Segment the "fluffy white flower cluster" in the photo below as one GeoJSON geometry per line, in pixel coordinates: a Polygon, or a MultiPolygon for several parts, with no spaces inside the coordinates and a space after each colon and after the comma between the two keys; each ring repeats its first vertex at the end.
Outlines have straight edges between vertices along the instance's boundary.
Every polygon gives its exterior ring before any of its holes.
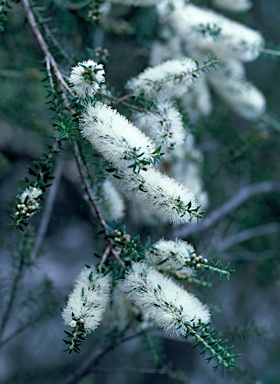
{"type": "Polygon", "coordinates": [[[153,268],[143,263],[133,263],[132,268],[127,274],[124,281],[123,288],[129,299],[133,301],[155,324],[164,330],[168,335],[178,337],[184,337],[187,330],[187,325],[198,325],[200,322],[206,324],[210,321],[210,313],[208,307],[200,302],[195,296],[189,293],[153,268]]]}
{"type": "Polygon", "coordinates": [[[183,143],[186,135],[182,120],[182,116],[171,101],[159,98],[155,102],[152,112],[142,113],[134,113],[134,119],[135,123],[140,129],[148,134],[155,142],[159,146],[165,151],[169,151],[175,149],[178,145],[183,143]]]}
{"type": "Polygon", "coordinates": [[[72,69],[69,81],[72,86],[75,93],[81,98],[88,96],[94,96],[100,88],[101,83],[105,81],[105,72],[102,64],[99,64],[92,60],[87,60],[89,61],[80,62],[75,66],[72,69]]]}
{"type": "Polygon", "coordinates": [[[16,212],[16,216],[18,216],[21,214],[28,218],[34,214],[36,210],[38,210],[40,207],[38,200],[42,194],[43,193],[41,189],[36,187],[27,187],[18,197],[20,200],[20,204],[17,204],[17,207],[18,211],[16,212]]]}
{"type": "Polygon", "coordinates": [[[172,26],[177,28],[178,33],[188,46],[192,46],[207,53],[210,50],[214,55],[218,55],[221,59],[228,58],[234,58],[245,62],[254,60],[258,57],[259,51],[263,46],[264,42],[260,33],[244,26],[244,25],[230,20],[219,14],[210,10],[201,8],[190,4],[175,8],[170,14],[170,22],[172,26]]]}
{"type": "Polygon", "coordinates": [[[125,172],[118,181],[116,181],[118,187],[129,199],[134,200],[147,211],[173,224],[182,224],[190,221],[195,214],[198,207],[194,196],[192,192],[182,184],[153,168],[151,168],[146,171],[141,171],[137,174],[130,172],[125,172]]]}
{"type": "MultiPolygon", "coordinates": [[[[36,200],[41,196],[42,192],[43,191],[39,188],[35,187],[29,187],[25,189],[19,197],[22,203],[23,203],[26,201],[31,201],[36,200]]],[[[35,203],[37,203],[36,201],[35,203]]]]}
{"type": "Polygon", "coordinates": [[[97,328],[101,320],[107,305],[111,288],[111,279],[109,275],[104,276],[96,271],[95,266],[90,267],[84,267],[77,278],[73,291],[69,295],[67,304],[62,313],[62,315],[65,324],[71,327],[75,327],[79,324],[83,324],[86,333],[90,333],[97,328]]]}
{"type": "Polygon", "coordinates": [[[134,162],[139,162],[138,166],[140,169],[147,166],[152,162],[156,148],[154,143],[123,116],[115,110],[103,103],[97,103],[94,105],[89,105],[83,114],[80,126],[84,137],[89,140],[93,147],[100,152],[106,159],[114,164],[117,168],[125,171],[129,167],[133,167],[134,162]]]}
{"type": "Polygon", "coordinates": [[[175,224],[190,221],[193,215],[196,215],[198,207],[194,197],[193,193],[184,186],[165,175],[155,170],[151,165],[154,156],[155,146],[149,138],[138,130],[135,126],[117,112],[106,105],[101,103],[96,103],[95,106],[88,106],[83,115],[81,122],[82,135],[89,140],[96,150],[97,150],[120,171],[119,175],[120,179],[117,183],[117,187],[129,198],[136,201],[151,212],[175,224]]]}
{"type": "Polygon", "coordinates": [[[154,244],[147,252],[146,260],[147,264],[155,267],[158,271],[167,273],[172,275],[179,279],[186,279],[186,278],[194,275],[194,269],[188,266],[188,262],[190,262],[190,257],[195,251],[192,245],[180,239],[173,240],[169,240],[161,239],[154,244]]]}
{"type": "Polygon", "coordinates": [[[130,80],[127,84],[127,89],[136,96],[142,95],[147,99],[151,99],[157,96],[159,97],[168,95],[169,98],[181,96],[194,86],[196,81],[199,76],[197,72],[197,64],[191,58],[185,58],[181,60],[169,60],[152,68],[150,67],[145,70],[136,77],[130,80]]]}
{"type": "MultiPolygon", "coordinates": [[[[188,92],[182,99],[182,103],[188,105],[187,109],[192,111],[191,116],[195,116],[194,109],[199,114],[207,115],[211,110],[211,100],[207,82],[213,87],[217,94],[221,96],[232,108],[241,117],[254,120],[259,118],[263,114],[265,107],[265,98],[254,86],[249,84],[245,77],[244,62],[248,62],[256,59],[264,45],[264,40],[260,33],[241,24],[233,21],[213,11],[190,4],[186,4],[179,0],[173,3],[172,9],[161,4],[156,5],[162,24],[162,41],[158,41],[152,49],[151,58],[151,64],[157,65],[171,57],[180,58],[187,55],[192,57],[199,61],[205,59],[209,52],[218,57],[222,68],[232,62],[238,63],[242,68],[243,75],[238,81],[237,87],[232,86],[237,80],[230,72],[218,71],[206,76],[203,81],[199,81],[198,86],[188,92]],[[167,54],[166,46],[173,46],[169,57],[167,54]],[[246,113],[247,108],[251,112],[246,113]]],[[[249,7],[250,2],[243,0],[231,2],[214,0],[226,6],[233,4],[232,9],[243,10],[249,7]]]]}

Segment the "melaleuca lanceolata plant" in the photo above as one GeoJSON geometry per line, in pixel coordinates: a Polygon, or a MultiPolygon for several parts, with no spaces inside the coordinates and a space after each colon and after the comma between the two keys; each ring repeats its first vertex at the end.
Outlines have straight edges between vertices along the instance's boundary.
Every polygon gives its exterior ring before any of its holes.
{"type": "MultiPolygon", "coordinates": [[[[164,252],[159,245],[154,245],[139,254],[135,252],[129,257],[123,257],[123,249],[132,239],[115,229],[99,264],[83,270],[77,279],[76,285],[63,312],[63,317],[66,324],[74,328],[72,332],[66,331],[69,338],[65,340],[70,353],[74,351],[79,352],[87,334],[93,331],[101,321],[109,298],[110,287],[118,281],[122,292],[126,295],[131,305],[136,307],[135,312],[143,311],[149,320],[159,326],[168,334],[182,338],[194,335],[198,343],[203,345],[203,354],[209,352],[208,360],[216,359],[215,369],[221,364],[225,369],[235,367],[237,357],[220,337],[215,340],[214,334],[209,331],[210,313],[208,307],[200,302],[195,296],[176,284],[175,280],[181,277],[186,279],[195,274],[200,268],[209,269],[221,273],[230,274],[222,269],[210,267],[207,260],[195,254],[194,249],[182,241],[164,243],[164,252]],[[154,255],[157,248],[163,260],[158,261],[149,255],[154,255]],[[173,275],[171,279],[163,275],[169,271],[173,275]],[[169,261],[169,268],[159,268],[169,261]],[[116,274],[115,263],[119,264],[116,274]],[[117,239],[122,234],[122,242],[117,239]],[[112,265],[110,258],[116,259],[112,265]]],[[[194,217],[199,220],[202,214],[193,193],[185,186],[155,169],[155,165],[162,160],[164,154],[154,141],[123,116],[103,102],[98,101],[93,97],[100,88],[104,73],[103,66],[89,60],[73,68],[70,77],[70,86],[78,96],[81,135],[91,143],[94,149],[101,154],[110,166],[107,178],[125,196],[161,218],[174,224],[190,222],[194,217]]],[[[205,63],[201,68],[189,58],[184,61],[170,61],[163,67],[150,69],[129,82],[128,88],[144,100],[167,84],[171,92],[170,98],[185,86],[193,86],[200,70],[210,66],[216,66],[216,60],[205,63]]],[[[100,217],[103,217],[103,208],[94,194],[91,200],[100,217]]],[[[101,222],[107,238],[112,229],[103,219],[101,222]]],[[[117,205],[120,200],[116,200],[110,205],[117,205]]],[[[158,140],[162,136],[162,132],[158,131],[158,140]]],[[[170,130],[173,126],[168,122],[170,130]]],[[[149,108],[147,102],[144,108],[149,108]]]]}
{"type": "MultiPolygon", "coordinates": [[[[266,106],[265,97],[246,77],[244,63],[255,60],[264,49],[264,39],[260,33],[214,11],[182,0],[109,0],[86,2],[62,2],[59,6],[77,14],[77,19],[98,27],[96,31],[133,34],[133,25],[129,26],[125,20],[114,20],[115,10],[121,5],[133,13],[141,12],[140,7],[151,10],[157,22],[157,31],[149,42],[148,66],[122,84],[125,93],[121,96],[107,80],[106,63],[110,53],[107,49],[97,48],[81,54],[66,51],[43,15],[48,12],[30,0],[19,0],[26,18],[44,58],[45,84],[48,102],[53,115],[51,141],[46,152],[28,168],[28,174],[22,182],[24,186],[17,195],[15,208],[11,215],[13,226],[24,234],[16,266],[18,281],[22,281],[25,270],[35,262],[38,251],[45,236],[54,197],[53,192],[61,171],[61,159],[65,152],[74,159],[78,170],[82,192],[88,208],[94,216],[93,223],[100,240],[99,249],[90,265],[85,265],[77,275],[72,291],[63,303],[62,317],[66,327],[65,352],[82,352],[84,343],[90,344],[92,331],[104,333],[104,342],[100,354],[90,360],[83,370],[73,373],[78,380],[91,373],[101,357],[125,340],[142,335],[147,339],[153,355],[152,338],[160,333],[161,337],[190,342],[208,362],[212,362],[214,370],[221,366],[222,371],[237,372],[239,353],[212,323],[214,305],[203,298],[204,290],[215,286],[211,277],[228,278],[234,270],[206,249],[202,256],[188,241],[187,234],[195,233],[196,228],[207,228],[256,193],[280,189],[277,183],[247,192],[245,198],[238,197],[204,220],[204,213],[210,201],[202,179],[203,154],[196,142],[196,131],[203,118],[215,113],[213,103],[221,103],[246,120],[260,122],[264,115],[266,106]],[[143,243],[140,237],[142,227],[147,227],[156,240],[143,243]],[[37,233],[32,227],[33,216],[38,217],[42,210],[43,218],[37,233]]],[[[20,289],[15,277],[0,326],[0,336],[6,330],[20,289]]],[[[241,12],[250,8],[250,1],[227,1],[211,0],[212,7],[241,12]]],[[[179,378],[170,366],[166,367],[155,357],[156,363],[163,373],[179,378]]],[[[1,20],[7,20],[11,1],[0,4],[1,20]]]]}

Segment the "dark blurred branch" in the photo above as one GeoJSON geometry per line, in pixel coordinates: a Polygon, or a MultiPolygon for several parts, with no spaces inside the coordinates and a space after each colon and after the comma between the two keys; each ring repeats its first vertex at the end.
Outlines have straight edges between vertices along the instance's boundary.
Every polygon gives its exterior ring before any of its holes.
{"type": "Polygon", "coordinates": [[[270,223],[268,224],[262,225],[257,227],[248,229],[227,237],[227,238],[223,239],[219,246],[218,245],[219,250],[224,251],[235,245],[251,239],[257,237],[261,236],[266,235],[280,231],[280,224],[276,223],[270,223]]]}
{"type": "Polygon", "coordinates": [[[54,204],[57,192],[60,182],[64,163],[63,160],[59,160],[56,166],[54,173],[54,180],[48,192],[44,209],[41,219],[39,227],[37,233],[34,246],[30,256],[32,260],[36,257],[38,251],[44,239],[47,230],[54,204]]]}
{"type": "MultiPolygon", "coordinates": [[[[113,345],[109,345],[105,347],[96,351],[85,361],[83,365],[79,368],[66,380],[61,383],[64,384],[76,384],[84,377],[94,372],[95,367],[96,367],[105,355],[112,351],[117,347],[113,345]]],[[[141,331],[137,333],[133,334],[122,338],[119,343],[120,344],[127,341],[137,337],[141,335],[141,331]]],[[[126,332],[130,325],[130,323],[123,332],[123,334],[126,332]]]]}
{"type": "Polygon", "coordinates": [[[280,124],[279,120],[278,120],[272,116],[268,114],[264,114],[262,117],[262,120],[271,127],[277,130],[278,131],[280,131],[280,124]]]}
{"type": "Polygon", "coordinates": [[[175,236],[185,238],[189,235],[202,232],[210,228],[218,222],[222,218],[235,210],[249,199],[256,195],[265,193],[276,192],[280,192],[280,182],[267,181],[242,188],[236,195],[221,206],[216,209],[203,219],[202,219],[198,225],[194,226],[189,226],[187,225],[177,229],[173,232],[175,236]]]}

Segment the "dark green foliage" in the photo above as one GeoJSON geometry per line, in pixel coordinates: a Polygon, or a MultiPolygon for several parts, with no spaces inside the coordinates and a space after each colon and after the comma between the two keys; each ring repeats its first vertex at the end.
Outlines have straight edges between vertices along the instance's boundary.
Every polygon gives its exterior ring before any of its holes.
{"type": "Polygon", "coordinates": [[[7,17],[9,12],[12,8],[12,3],[16,1],[8,0],[1,0],[0,5],[0,32],[3,32],[5,27],[4,27],[7,21],[7,17]]]}
{"type": "Polygon", "coordinates": [[[205,24],[200,24],[199,28],[196,30],[199,32],[205,37],[211,36],[214,40],[215,39],[220,36],[221,31],[221,27],[214,23],[214,24],[207,23],[205,24]]]}

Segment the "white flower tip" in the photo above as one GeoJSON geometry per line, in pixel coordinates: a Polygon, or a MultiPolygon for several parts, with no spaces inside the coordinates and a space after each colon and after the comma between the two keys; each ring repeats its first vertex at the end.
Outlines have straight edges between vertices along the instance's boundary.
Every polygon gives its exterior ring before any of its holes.
{"type": "Polygon", "coordinates": [[[78,96],[82,98],[88,96],[92,96],[97,93],[100,88],[101,83],[105,81],[105,72],[102,64],[99,64],[92,60],[87,60],[89,61],[80,62],[75,66],[72,69],[69,81],[72,86],[74,91],[78,96]]]}

